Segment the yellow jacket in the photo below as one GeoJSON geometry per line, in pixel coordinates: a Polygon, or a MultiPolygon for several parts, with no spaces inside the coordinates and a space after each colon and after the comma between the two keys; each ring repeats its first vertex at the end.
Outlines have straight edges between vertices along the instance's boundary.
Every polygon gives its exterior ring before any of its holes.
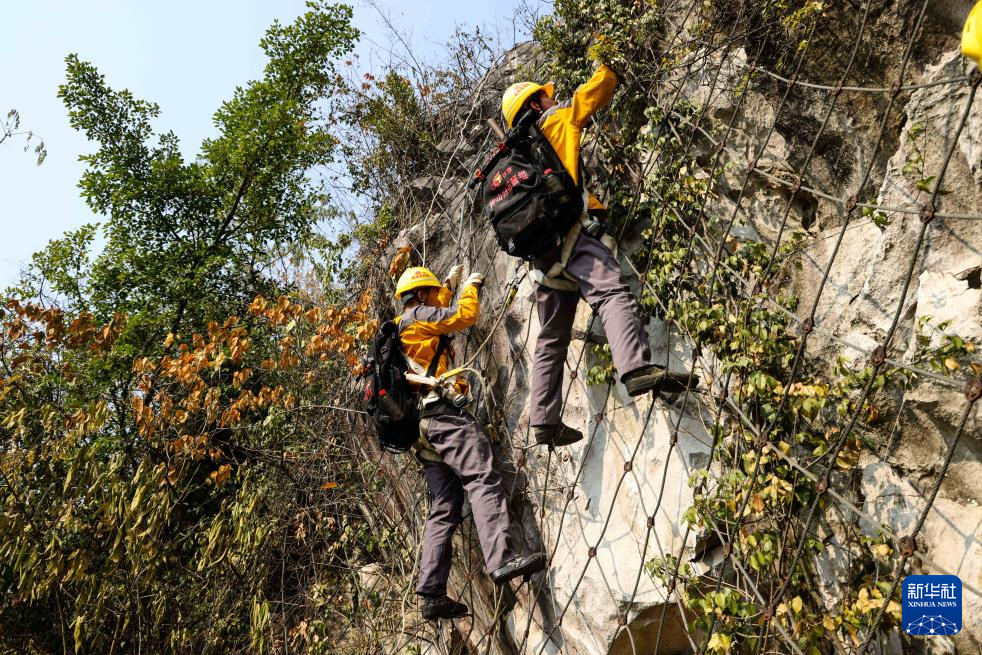
{"type": "MultiPolygon", "coordinates": [[[[438,296],[439,307],[419,306],[407,310],[396,319],[400,329],[400,337],[405,353],[424,369],[428,369],[438,346],[440,336],[446,334],[463,330],[476,324],[479,313],[479,299],[477,287],[467,286],[462,289],[456,308],[448,307],[453,293],[448,287],[442,287],[438,296]]],[[[451,355],[448,348],[444,352],[435,372],[436,377],[448,370],[451,355]]],[[[466,391],[466,382],[460,380],[458,387],[463,384],[462,391],[466,391]]]]}
{"type": "MultiPolygon", "coordinates": [[[[574,92],[571,101],[555,105],[543,114],[538,123],[539,129],[551,144],[575,182],[579,182],[579,172],[581,137],[582,130],[592,115],[609,102],[619,81],[616,74],[606,66],[600,65],[591,78],[574,92]]],[[[590,193],[588,209],[604,209],[604,205],[590,193]]]]}

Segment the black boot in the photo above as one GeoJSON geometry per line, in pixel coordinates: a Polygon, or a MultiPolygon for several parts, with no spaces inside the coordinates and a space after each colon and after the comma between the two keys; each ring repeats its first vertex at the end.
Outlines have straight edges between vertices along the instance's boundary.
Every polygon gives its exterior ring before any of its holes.
{"type": "Polygon", "coordinates": [[[464,604],[455,601],[444,595],[442,596],[421,596],[421,613],[424,619],[429,620],[460,618],[469,614],[469,608],[464,604]]]}
{"type": "Polygon", "coordinates": [[[688,388],[693,389],[698,386],[698,378],[694,374],[673,372],[656,365],[650,365],[630,372],[624,375],[622,380],[626,387],[629,395],[634,397],[651,391],[655,393],[676,393],[681,392],[688,388]]]}
{"type": "Polygon", "coordinates": [[[533,433],[535,441],[538,445],[549,445],[555,447],[566,446],[577,442],[583,439],[583,434],[578,430],[562,423],[558,425],[552,426],[533,426],[533,433]]]}
{"type": "Polygon", "coordinates": [[[495,584],[503,584],[516,577],[523,576],[528,576],[543,570],[546,564],[546,558],[545,553],[539,552],[531,555],[516,557],[501,567],[490,573],[490,577],[495,584]]]}

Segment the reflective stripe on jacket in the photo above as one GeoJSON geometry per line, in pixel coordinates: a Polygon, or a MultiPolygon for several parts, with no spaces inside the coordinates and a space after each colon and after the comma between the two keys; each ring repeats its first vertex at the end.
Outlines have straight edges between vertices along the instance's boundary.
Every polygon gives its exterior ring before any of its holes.
{"type": "MultiPolygon", "coordinates": [[[[600,65],[591,78],[577,89],[569,102],[558,104],[546,111],[539,120],[539,129],[551,144],[575,182],[579,182],[580,147],[582,130],[593,114],[609,102],[619,81],[616,74],[606,66],[600,65]]],[[[589,198],[589,209],[604,209],[604,205],[590,193],[589,198]]]]}
{"type": "MultiPolygon", "coordinates": [[[[441,335],[461,331],[476,324],[479,312],[479,300],[477,287],[467,285],[461,291],[456,308],[448,307],[452,294],[451,290],[445,287],[441,288],[438,297],[439,307],[434,307],[422,305],[405,311],[396,321],[400,326],[400,337],[405,353],[426,371],[435,354],[441,335]]],[[[450,360],[450,353],[445,351],[434,374],[438,377],[447,371],[450,360]]]]}

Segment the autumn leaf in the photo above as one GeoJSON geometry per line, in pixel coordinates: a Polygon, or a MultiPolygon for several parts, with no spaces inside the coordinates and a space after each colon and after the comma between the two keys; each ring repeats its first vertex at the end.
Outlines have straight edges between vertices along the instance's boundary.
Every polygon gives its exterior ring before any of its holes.
{"type": "Polygon", "coordinates": [[[267,302],[265,298],[261,296],[256,296],[250,304],[248,308],[251,314],[258,316],[263,313],[267,306],[267,302]]]}
{"type": "Polygon", "coordinates": [[[174,466],[168,468],[166,475],[160,482],[160,486],[164,486],[168,484],[172,486],[177,482],[178,474],[176,467],[172,467],[174,466]]]}
{"type": "Polygon", "coordinates": [[[855,611],[862,614],[869,613],[877,609],[881,606],[881,603],[876,600],[870,598],[870,591],[864,587],[859,590],[858,599],[853,606],[855,611]]]}
{"type": "Polygon", "coordinates": [[[762,496],[758,493],[753,495],[751,502],[753,509],[757,512],[762,512],[765,508],[765,502],[762,496]]]}
{"type": "Polygon", "coordinates": [[[304,316],[307,320],[312,323],[316,323],[320,322],[322,314],[322,307],[315,307],[305,312],[304,316]]]}
{"type": "Polygon", "coordinates": [[[727,653],[730,651],[731,643],[731,638],[727,635],[716,631],[712,636],[707,646],[708,650],[717,653],[727,653]]]}
{"type": "Polygon", "coordinates": [[[336,482],[330,481],[321,485],[321,489],[326,490],[333,489],[337,487],[338,485],[336,482]]]}
{"type": "Polygon", "coordinates": [[[860,443],[858,439],[850,439],[840,452],[836,458],[836,464],[841,468],[845,470],[849,470],[853,468],[858,464],[861,452],[860,447],[860,443]]]}
{"type": "Polygon", "coordinates": [[[366,290],[361,296],[356,306],[356,311],[361,314],[364,314],[370,308],[373,295],[371,290],[366,290]]]}
{"type": "Polygon", "coordinates": [[[305,523],[302,520],[298,520],[295,532],[295,537],[298,542],[304,542],[306,538],[307,534],[305,523]]]}
{"type": "Polygon", "coordinates": [[[876,423],[879,417],[879,411],[877,407],[874,403],[869,403],[867,410],[866,422],[871,424],[876,423]]]}
{"type": "Polygon", "coordinates": [[[229,479],[231,468],[230,464],[223,464],[219,466],[218,470],[214,471],[210,474],[210,477],[219,488],[229,479]]]}
{"type": "Polygon", "coordinates": [[[395,279],[404,271],[408,263],[409,258],[409,254],[412,250],[412,246],[405,246],[400,248],[390,264],[389,271],[388,270],[389,277],[395,279]]]}
{"type": "Polygon", "coordinates": [[[372,337],[377,332],[379,324],[378,319],[373,319],[359,326],[357,332],[357,336],[359,340],[365,341],[372,337]]]}
{"type": "Polygon", "coordinates": [[[252,368],[246,368],[233,373],[233,386],[240,389],[247,379],[248,380],[252,373],[252,368]]]}

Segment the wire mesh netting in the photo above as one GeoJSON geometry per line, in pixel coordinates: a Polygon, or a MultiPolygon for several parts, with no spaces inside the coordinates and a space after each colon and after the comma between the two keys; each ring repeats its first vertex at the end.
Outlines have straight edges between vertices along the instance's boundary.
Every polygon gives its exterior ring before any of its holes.
{"type": "MultiPolygon", "coordinates": [[[[420,262],[437,269],[461,262],[488,275],[481,323],[458,341],[457,355],[481,371],[474,410],[494,440],[523,550],[545,550],[551,564],[544,574],[502,589],[490,584],[470,519],[461,528],[449,594],[469,604],[474,616],[452,622],[424,623],[413,610],[411,576],[367,575],[376,593],[398,601],[384,652],[512,653],[879,652],[901,649],[899,591],[903,576],[914,572],[962,574],[968,617],[978,615],[982,592],[963,563],[979,557],[974,525],[937,500],[954,467],[974,459],[981,382],[972,337],[978,320],[979,220],[979,72],[957,54],[956,32],[927,1],[892,8],[871,2],[835,7],[701,3],[625,4],[621,26],[644,26],[628,52],[618,52],[623,82],[610,107],[597,115],[583,148],[594,191],[608,202],[623,264],[646,314],[657,363],[699,375],[701,388],[672,396],[629,398],[612,370],[600,319],[582,302],[567,359],[563,421],[584,429],[586,440],[566,450],[533,446],[528,419],[528,387],[538,324],[529,276],[500,252],[465,186],[476,159],[498,140],[486,119],[495,116],[499,94],[513,79],[558,70],[534,48],[519,47],[487,75],[450,128],[441,175],[422,180],[402,209],[420,221],[394,245],[412,245],[420,262]],[[937,550],[946,538],[958,538],[958,553],[937,550]]],[[[380,464],[401,482],[390,521],[402,530],[405,561],[412,562],[421,542],[426,491],[410,460],[380,464]]],[[[550,29],[571,29],[569,15],[550,29]]]]}

